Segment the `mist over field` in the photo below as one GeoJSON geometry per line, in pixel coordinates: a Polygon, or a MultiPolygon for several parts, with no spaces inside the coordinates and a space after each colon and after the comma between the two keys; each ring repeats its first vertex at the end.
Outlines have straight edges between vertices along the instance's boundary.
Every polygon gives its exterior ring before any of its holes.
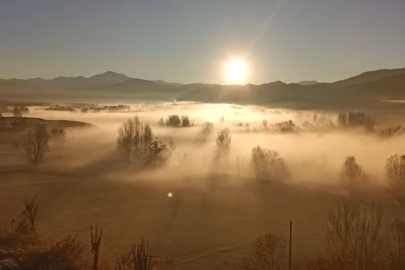
{"type": "MultiPolygon", "coordinates": [[[[19,211],[21,194],[37,194],[42,199],[37,231],[46,236],[55,238],[74,232],[79,239],[88,239],[88,224],[96,224],[104,229],[102,255],[106,260],[115,261],[116,255],[126,251],[132,243],[144,237],[159,256],[171,258],[178,269],[231,269],[247,256],[254,241],[268,232],[282,239],[288,239],[289,221],[294,221],[294,264],[299,264],[326,252],[325,223],[331,210],[348,198],[366,209],[377,202],[385,208],[385,223],[403,217],[401,197],[394,194],[387,176],[387,160],[405,149],[404,134],[398,111],[374,112],[370,110],[365,114],[359,111],[343,113],[338,111],[296,110],[266,106],[225,103],[172,102],[141,102],[125,104],[52,103],[44,104],[21,103],[22,117],[15,117],[17,105],[8,105],[3,113],[0,137],[0,158],[2,198],[2,219],[9,220],[19,211]],[[153,133],[141,157],[136,154],[144,148],[133,148],[135,156],[128,159],[119,143],[120,131],[129,120],[141,130],[148,126],[153,133]],[[39,164],[31,165],[26,146],[30,131],[45,126],[49,132],[49,150],[39,164]],[[225,149],[220,135],[229,136],[229,144],[225,149]]],[[[287,260],[282,260],[281,265],[287,268],[287,260]]]]}
{"type": "MultiPolygon", "coordinates": [[[[195,173],[201,171],[210,172],[216,145],[215,141],[217,132],[228,127],[232,135],[232,141],[229,161],[232,165],[228,173],[235,173],[236,156],[243,156],[248,166],[252,148],[259,146],[277,151],[287,162],[292,174],[289,181],[293,183],[303,183],[336,184],[342,163],[347,156],[354,156],[371,178],[373,182],[384,184],[385,175],[384,166],[386,159],[404,147],[403,137],[383,138],[375,133],[370,133],[361,128],[344,130],[329,125],[336,124],[337,113],[329,113],[327,122],[311,127],[299,127],[296,132],[271,132],[263,129],[263,120],[267,121],[268,125],[291,120],[297,125],[301,125],[306,121],[312,121],[313,115],[323,113],[310,111],[302,112],[287,110],[274,110],[256,106],[243,106],[228,104],[212,104],[178,103],[174,106],[168,103],[161,106],[151,105],[131,105],[131,111],[116,113],[78,113],[46,111],[41,107],[33,107],[30,113],[30,117],[44,118],[50,120],[78,120],[93,124],[96,127],[88,130],[69,130],[69,139],[51,154],[58,155],[70,161],[63,163],[63,166],[77,166],[80,160],[88,163],[98,159],[110,158],[115,155],[117,131],[124,120],[138,116],[143,123],[149,123],[153,129],[154,135],[163,140],[173,139],[176,147],[168,167],[174,166],[177,162],[175,156],[187,153],[192,156],[191,165],[195,173]],[[195,126],[188,128],[180,128],[162,127],[157,123],[161,117],[165,118],[172,114],[181,116],[186,115],[193,121],[195,126]],[[201,125],[205,122],[212,122],[215,126],[209,136],[202,136],[202,130],[201,125]],[[200,167],[202,161],[208,166],[200,167]],[[83,155],[84,148],[88,151],[83,155]],[[222,116],[224,121],[219,121],[222,116]]],[[[56,165],[57,161],[49,160],[56,165]]]]}

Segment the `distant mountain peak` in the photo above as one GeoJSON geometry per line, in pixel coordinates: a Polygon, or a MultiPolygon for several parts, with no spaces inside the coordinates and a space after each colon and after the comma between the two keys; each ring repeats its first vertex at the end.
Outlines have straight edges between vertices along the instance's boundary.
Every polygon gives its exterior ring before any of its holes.
{"type": "Polygon", "coordinates": [[[99,79],[104,80],[102,79],[109,80],[115,80],[122,81],[130,79],[132,79],[132,78],[127,76],[123,74],[118,73],[111,71],[106,71],[106,72],[92,76],[91,75],[90,79],[99,79]]]}
{"type": "Polygon", "coordinates": [[[301,81],[296,83],[296,84],[301,85],[307,86],[319,84],[319,82],[315,80],[310,80],[308,81],[301,81]]]}
{"type": "Polygon", "coordinates": [[[270,85],[274,86],[281,85],[279,86],[284,85],[285,85],[287,84],[282,81],[278,80],[279,81],[276,81],[268,83],[262,84],[265,85],[270,85]]]}

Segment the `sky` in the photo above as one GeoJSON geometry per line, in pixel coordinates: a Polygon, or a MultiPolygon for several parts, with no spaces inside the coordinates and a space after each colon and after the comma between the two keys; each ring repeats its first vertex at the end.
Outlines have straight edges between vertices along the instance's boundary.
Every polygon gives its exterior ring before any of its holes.
{"type": "Polygon", "coordinates": [[[210,83],[225,83],[225,65],[233,59],[241,59],[248,64],[248,82],[258,84],[281,80],[288,83],[306,80],[317,80],[321,82],[331,82],[372,70],[405,67],[405,0],[114,0],[0,0],[0,78],[53,78],[59,76],[90,76],[110,70],[137,78],[187,83],[199,82],[210,83]]]}

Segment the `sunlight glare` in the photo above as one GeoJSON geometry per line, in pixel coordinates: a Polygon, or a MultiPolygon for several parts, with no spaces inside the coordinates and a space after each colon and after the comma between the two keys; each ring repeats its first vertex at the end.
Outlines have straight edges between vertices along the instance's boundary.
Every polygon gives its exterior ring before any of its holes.
{"type": "Polygon", "coordinates": [[[228,83],[235,84],[242,84],[246,83],[247,71],[247,66],[245,62],[241,60],[234,60],[230,62],[229,62],[226,67],[226,72],[228,83]]]}

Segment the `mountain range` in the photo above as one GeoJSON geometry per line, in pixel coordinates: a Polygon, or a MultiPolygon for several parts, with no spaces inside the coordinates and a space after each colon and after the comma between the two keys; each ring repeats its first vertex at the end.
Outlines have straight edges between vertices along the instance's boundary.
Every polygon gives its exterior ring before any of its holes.
{"type": "Polygon", "coordinates": [[[44,96],[86,98],[113,98],[130,102],[139,101],[167,101],[175,99],[182,101],[235,103],[268,105],[287,104],[294,104],[305,108],[320,107],[343,102],[350,103],[354,105],[358,102],[405,99],[405,68],[400,69],[388,69],[366,72],[350,78],[332,83],[319,83],[315,81],[309,81],[287,84],[280,81],[258,85],[224,85],[197,83],[191,84],[171,83],[159,80],[155,81],[132,78],[128,76],[110,71],[87,78],[82,76],[76,77],[59,77],[47,80],[41,78],[25,79],[0,79],[0,95],[4,98],[32,98],[44,96]]]}

